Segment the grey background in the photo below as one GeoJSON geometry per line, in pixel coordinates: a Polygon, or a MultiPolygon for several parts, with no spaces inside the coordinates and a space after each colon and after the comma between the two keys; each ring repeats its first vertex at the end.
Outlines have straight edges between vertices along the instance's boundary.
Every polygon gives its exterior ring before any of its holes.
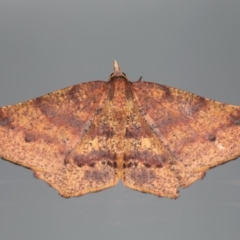
{"type": "MultiPolygon", "coordinates": [[[[96,79],[107,80],[112,70],[112,60],[117,59],[122,69],[131,80],[136,80],[142,75],[144,80],[161,83],[190,91],[206,97],[233,104],[240,105],[240,1],[223,0],[144,0],[61,1],[45,0],[38,1],[22,0],[1,0],[0,5],[0,106],[7,105],[33,98],[70,85],[96,79]]],[[[180,198],[176,200],[165,199],[129,190],[119,183],[115,188],[77,198],[67,199],[62,198],[44,182],[34,179],[31,171],[0,159],[0,240],[25,239],[175,239],[240,239],[240,159],[208,171],[205,179],[180,192],[180,198]]]]}

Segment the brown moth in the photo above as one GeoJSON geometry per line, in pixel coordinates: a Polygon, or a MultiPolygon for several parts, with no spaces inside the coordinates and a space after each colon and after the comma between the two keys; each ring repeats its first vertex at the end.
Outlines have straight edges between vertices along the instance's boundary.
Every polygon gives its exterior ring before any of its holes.
{"type": "Polygon", "coordinates": [[[0,108],[0,157],[33,170],[35,176],[45,181],[57,190],[61,196],[68,197],[77,196],[115,186],[120,178],[125,186],[143,192],[151,193],[161,197],[178,198],[178,188],[189,186],[198,179],[202,179],[208,169],[236,158],[240,155],[240,107],[229,105],[204,98],[188,92],[155,83],[142,81],[130,82],[120,68],[118,63],[114,60],[114,72],[107,81],[94,81],[76,85],[21,103],[0,108]]]}

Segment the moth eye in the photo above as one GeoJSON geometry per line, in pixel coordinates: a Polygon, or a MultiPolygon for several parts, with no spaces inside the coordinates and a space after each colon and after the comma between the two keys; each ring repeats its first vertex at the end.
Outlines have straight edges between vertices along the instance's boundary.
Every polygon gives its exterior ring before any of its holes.
{"type": "MultiPolygon", "coordinates": [[[[115,73],[111,73],[110,75],[110,79],[111,78],[115,76],[115,73]]],[[[126,77],[126,74],[122,72],[121,74],[125,77],[126,77]]]]}

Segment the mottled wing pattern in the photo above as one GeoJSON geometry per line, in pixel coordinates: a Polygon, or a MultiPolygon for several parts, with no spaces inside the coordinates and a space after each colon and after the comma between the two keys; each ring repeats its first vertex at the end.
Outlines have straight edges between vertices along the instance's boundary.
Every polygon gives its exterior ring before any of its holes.
{"type": "MultiPolygon", "coordinates": [[[[57,189],[62,196],[68,197],[81,195],[88,192],[101,190],[113,184],[116,177],[114,177],[115,172],[114,168],[107,165],[103,167],[99,165],[108,160],[111,156],[99,155],[92,151],[90,156],[77,156],[76,164],[68,159],[73,155],[77,148],[86,147],[86,140],[96,116],[102,109],[107,98],[107,83],[102,81],[96,81],[87,83],[75,85],[46,95],[35,99],[14,105],[0,108],[0,155],[5,159],[33,170],[36,177],[44,180],[50,185],[57,189]],[[91,164],[92,158],[96,158],[101,163],[91,164]],[[107,177],[111,178],[110,183],[107,177]]],[[[87,148],[91,149],[90,142],[87,148]]]]}
{"type": "Polygon", "coordinates": [[[127,116],[128,121],[126,126],[125,139],[125,153],[123,159],[123,170],[122,179],[125,186],[139,191],[151,193],[159,196],[163,196],[173,198],[177,198],[178,178],[179,176],[172,171],[172,164],[174,160],[169,151],[157,137],[150,128],[142,116],[138,108],[131,100],[129,103],[130,107],[127,116]]]}
{"type": "Polygon", "coordinates": [[[132,83],[132,87],[138,120],[142,120],[139,128],[141,135],[137,130],[136,125],[132,124],[132,139],[129,141],[132,149],[135,145],[136,139],[140,139],[139,144],[139,150],[132,150],[129,155],[125,156],[127,162],[125,170],[125,184],[132,188],[146,192],[154,193],[159,196],[165,196],[174,198],[178,196],[177,191],[179,187],[187,187],[195,181],[204,177],[205,173],[208,169],[236,158],[240,155],[240,107],[225,104],[204,98],[185,91],[154,83],[140,81],[132,83]],[[132,167],[131,162],[138,163],[138,166],[132,167]],[[143,135],[147,136],[145,141],[143,135]],[[144,144],[147,140],[148,144],[144,144]]]}

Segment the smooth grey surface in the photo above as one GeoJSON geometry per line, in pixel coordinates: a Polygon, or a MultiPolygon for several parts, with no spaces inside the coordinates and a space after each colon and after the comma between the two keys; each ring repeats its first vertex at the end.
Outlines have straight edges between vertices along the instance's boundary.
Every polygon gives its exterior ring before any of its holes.
{"type": "MultiPolygon", "coordinates": [[[[161,83],[187,90],[206,97],[240,106],[240,1],[207,0],[195,1],[181,0],[163,1],[147,0],[58,1],[2,0],[0,4],[0,106],[7,105],[33,98],[70,85],[96,79],[107,80],[112,70],[112,62],[115,58],[131,80],[136,80],[142,75],[144,80],[161,83]]],[[[31,171],[2,160],[0,160],[0,240],[53,239],[164,239],[210,239],[227,240],[240,239],[240,159],[208,171],[205,179],[180,192],[180,198],[176,200],[165,199],[129,190],[119,183],[115,188],[77,198],[65,199],[58,196],[57,192],[42,181],[34,179],[31,171]]]]}

